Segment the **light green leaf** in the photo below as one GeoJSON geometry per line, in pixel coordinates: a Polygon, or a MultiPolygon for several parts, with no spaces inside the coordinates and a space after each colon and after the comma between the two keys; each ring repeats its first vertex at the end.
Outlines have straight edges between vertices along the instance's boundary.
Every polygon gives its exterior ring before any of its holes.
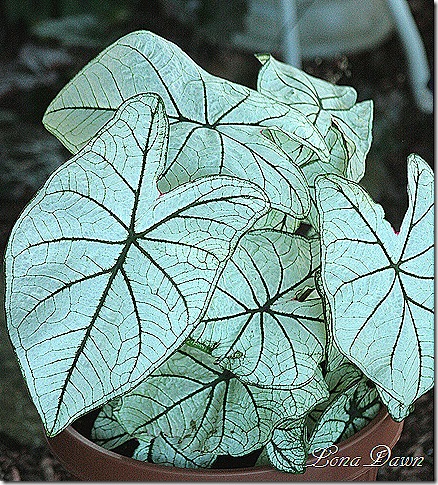
{"type": "Polygon", "coordinates": [[[256,468],[258,466],[270,466],[272,465],[269,459],[267,452],[266,447],[264,447],[261,452],[255,464],[256,468]]]}
{"type": "MultiPolygon", "coordinates": [[[[217,454],[207,453],[208,454],[201,453],[196,450],[190,450],[189,454],[183,451],[187,446],[189,438],[177,438],[167,437],[162,434],[151,439],[140,439],[136,438],[138,445],[135,449],[132,458],[142,461],[148,461],[153,463],[186,468],[209,467],[217,457],[217,454]]],[[[114,410],[120,406],[120,401],[116,398],[102,408],[93,425],[91,432],[91,439],[97,444],[107,449],[111,450],[132,439],[132,437],[122,426],[114,416],[114,410]]]]}
{"type": "Polygon", "coordinates": [[[399,400],[395,398],[388,393],[382,388],[378,386],[376,386],[377,391],[382,401],[386,404],[389,414],[397,421],[401,421],[413,411],[415,406],[414,404],[407,405],[399,400]]]}
{"type": "Polygon", "coordinates": [[[267,214],[262,217],[254,224],[253,229],[275,230],[280,231],[286,233],[293,234],[300,227],[301,221],[282,212],[275,209],[271,209],[267,214]]]}
{"type": "Polygon", "coordinates": [[[155,95],[140,95],[123,104],[117,114],[81,152],[55,172],[22,214],[13,231],[8,245],[6,271],[7,277],[6,308],[9,331],[35,404],[42,417],[49,435],[54,435],[83,413],[130,389],[151,372],[182,343],[202,316],[218,277],[241,236],[268,208],[264,194],[253,184],[228,177],[208,177],[180,187],[161,197],[156,187],[156,178],[164,162],[168,132],[167,120],[161,100],[155,95]]]}
{"type": "MultiPolygon", "coordinates": [[[[133,454],[134,459],[172,466],[188,468],[209,467],[218,456],[211,453],[206,454],[200,453],[195,450],[190,450],[189,456],[183,451],[186,447],[183,443],[188,442],[188,438],[177,438],[167,437],[162,434],[154,438],[145,440],[136,438],[138,442],[133,454]]],[[[102,408],[93,425],[91,432],[91,439],[97,444],[107,449],[112,450],[133,438],[122,426],[117,420],[114,415],[114,410],[120,405],[120,401],[116,398],[102,408]]]]}
{"type": "MultiPolygon", "coordinates": [[[[398,235],[384,219],[383,209],[373,202],[362,188],[337,176],[318,177],[316,194],[321,217],[322,257],[322,280],[331,316],[333,336],[339,349],[385,392],[379,392],[385,403],[389,403],[389,396],[408,410],[413,402],[433,385],[434,364],[433,282],[434,271],[433,248],[433,173],[420,157],[413,155],[408,158],[408,184],[409,206],[398,235]]],[[[400,408],[392,417],[401,420],[404,414],[400,408]]]]}
{"type": "Polygon", "coordinates": [[[294,109],[271,99],[255,91],[208,74],[198,66],[175,45],[149,32],[141,31],[128,34],[110,46],[91,62],[65,87],[48,108],[43,120],[46,127],[73,152],[79,150],[112,115],[123,101],[136,94],[144,92],[153,92],[162,96],[170,122],[170,139],[166,165],[159,187],[164,192],[182,183],[202,176],[215,174],[232,175],[254,182],[266,191],[274,207],[301,218],[309,211],[308,192],[301,173],[285,154],[260,133],[262,127],[277,126],[289,132],[298,146],[303,146],[315,151],[324,159],[326,148],[324,140],[307,118],[294,109]]]}
{"type": "Polygon", "coordinates": [[[212,354],[220,365],[228,369],[245,382],[257,385],[281,388],[299,387],[312,379],[316,369],[323,358],[325,343],[325,328],[320,298],[314,289],[312,255],[310,242],[303,237],[275,231],[263,230],[253,230],[243,237],[221,276],[203,322],[196,328],[191,337],[212,349],[212,354]]]}
{"type": "Polygon", "coordinates": [[[372,102],[368,101],[356,104],[356,93],[353,88],[346,86],[338,86],[314,77],[292,66],[277,61],[274,57],[262,55],[259,59],[263,65],[258,76],[258,89],[261,93],[294,107],[306,116],[317,128],[326,140],[330,130],[334,127],[341,133],[348,156],[348,169],[346,175],[350,180],[358,181],[363,177],[365,168],[364,161],[371,145],[372,133],[372,102]]]}
{"type": "Polygon", "coordinates": [[[211,453],[241,456],[264,446],[271,436],[276,423],[288,416],[304,416],[318,402],[327,397],[326,388],[321,376],[317,376],[305,387],[289,391],[258,387],[243,383],[229,372],[216,365],[212,356],[198,349],[188,346],[184,346],[174,354],[151,376],[147,378],[134,390],[119,399],[121,404],[113,410],[117,419],[130,435],[144,441],[152,441],[154,437],[163,436],[174,446],[178,453],[190,458],[211,453]]]}
{"type": "Polygon", "coordinates": [[[331,114],[334,123],[341,133],[349,158],[349,162],[346,175],[349,180],[360,181],[364,175],[365,171],[365,160],[371,146],[372,140],[373,106],[372,101],[364,101],[355,105],[347,111],[341,111],[331,114]]]}
{"type": "Polygon", "coordinates": [[[270,140],[283,150],[301,169],[310,187],[314,190],[314,185],[315,179],[318,175],[328,173],[326,174],[334,173],[340,175],[346,175],[348,164],[348,153],[345,142],[339,130],[334,126],[329,129],[326,136],[327,146],[330,157],[327,161],[322,161],[315,152],[307,151],[305,157],[302,150],[297,149],[295,140],[290,137],[289,134],[277,128],[268,128],[263,130],[263,134],[270,140]]]}

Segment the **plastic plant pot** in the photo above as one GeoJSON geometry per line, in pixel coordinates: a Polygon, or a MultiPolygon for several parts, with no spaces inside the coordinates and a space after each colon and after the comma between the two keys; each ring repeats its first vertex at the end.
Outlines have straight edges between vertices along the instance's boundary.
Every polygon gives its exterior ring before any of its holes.
{"type": "Polygon", "coordinates": [[[393,421],[383,408],[373,421],[360,431],[331,450],[326,452],[326,456],[312,457],[307,461],[307,468],[304,474],[293,474],[281,472],[268,466],[260,466],[248,468],[212,469],[186,469],[153,464],[132,459],[107,450],[95,444],[78,431],[82,424],[74,424],[56,436],[47,440],[50,449],[67,470],[79,480],[90,481],[161,481],[180,482],[184,481],[197,482],[230,482],[265,482],[334,481],[375,481],[379,467],[385,460],[378,460],[378,450],[392,449],[399,439],[404,424],[393,421]]]}

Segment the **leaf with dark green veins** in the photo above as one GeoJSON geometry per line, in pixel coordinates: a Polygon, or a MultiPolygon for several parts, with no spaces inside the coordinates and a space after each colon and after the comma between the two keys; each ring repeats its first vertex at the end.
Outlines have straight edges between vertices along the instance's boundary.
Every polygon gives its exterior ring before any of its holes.
{"type": "Polygon", "coordinates": [[[266,446],[266,454],[271,464],[279,470],[290,473],[304,473],[308,454],[309,446],[306,439],[306,433],[305,429],[306,421],[306,417],[300,417],[302,418],[286,420],[274,430],[273,436],[266,446]]]}
{"type": "Polygon", "coordinates": [[[330,397],[328,401],[319,405],[310,413],[308,421],[310,435],[309,442],[311,452],[317,449],[329,448],[334,443],[343,441],[361,429],[375,417],[380,407],[377,392],[373,385],[369,386],[367,382],[368,380],[358,368],[350,362],[332,346],[330,346],[326,365],[327,371],[325,378],[330,390],[330,397]]]}
{"type": "Polygon", "coordinates": [[[162,435],[174,447],[178,454],[193,460],[209,454],[240,456],[264,446],[270,438],[276,423],[285,418],[294,416],[299,417],[305,416],[316,404],[327,397],[327,390],[322,377],[318,375],[303,388],[291,390],[278,390],[248,385],[214,363],[214,358],[201,350],[188,346],[183,346],[134,390],[120,398],[120,404],[113,409],[116,419],[130,435],[146,442],[162,435]]]}
{"type": "Polygon", "coordinates": [[[91,439],[97,444],[107,449],[111,450],[127,442],[132,438],[120,424],[114,416],[113,409],[114,405],[104,405],[93,424],[91,431],[91,439]]]}
{"type": "Polygon", "coordinates": [[[162,102],[157,95],[140,95],[127,101],[100,133],[73,158],[55,172],[25,210],[13,230],[7,249],[6,311],[10,335],[35,404],[42,417],[49,435],[56,434],[81,414],[131,389],[180,346],[202,316],[218,278],[239,239],[268,209],[267,196],[252,183],[227,177],[207,177],[182,186],[161,197],[155,182],[165,160],[168,134],[168,123],[162,102]]]}
{"type": "Polygon", "coordinates": [[[320,298],[314,289],[313,274],[317,258],[311,254],[311,243],[303,237],[271,230],[252,230],[243,237],[221,276],[204,319],[190,337],[212,348],[212,354],[220,364],[228,369],[245,382],[257,385],[281,388],[299,387],[312,379],[316,369],[323,357],[325,344],[325,328],[320,298]]]}
{"type": "MultiPolygon", "coordinates": [[[[294,107],[306,116],[317,128],[327,142],[327,134],[334,125],[341,134],[347,149],[348,161],[348,171],[345,175],[350,179],[358,181],[363,177],[365,168],[364,161],[371,145],[372,133],[372,101],[367,101],[356,104],[356,93],[353,88],[346,86],[337,86],[333,84],[309,75],[294,67],[278,61],[274,57],[263,55],[258,57],[263,65],[258,76],[258,89],[261,93],[272,97],[276,100],[294,107]]],[[[327,169],[320,173],[328,173],[327,169]]]]}
{"type": "MultiPolygon", "coordinates": [[[[306,221],[316,229],[319,227],[318,216],[315,200],[315,179],[322,174],[335,174],[344,176],[349,179],[356,180],[355,174],[351,172],[351,165],[349,162],[351,154],[355,152],[355,146],[333,123],[326,135],[326,141],[330,157],[328,161],[324,161],[314,152],[297,147],[297,143],[284,131],[274,128],[270,128],[263,130],[263,134],[285,152],[301,169],[308,184],[310,195],[311,205],[306,221]]],[[[285,215],[280,212],[285,225],[292,227],[293,225],[298,226],[300,221],[285,215]]],[[[276,213],[278,212],[273,209],[263,218],[273,223],[272,219],[277,218],[276,213]],[[273,217],[270,213],[274,213],[273,217]]]]}
{"type": "Polygon", "coordinates": [[[413,155],[408,158],[408,184],[409,206],[401,227],[400,234],[396,234],[384,217],[383,209],[373,202],[364,190],[356,184],[335,176],[317,178],[316,192],[321,221],[320,231],[322,239],[321,272],[323,286],[329,307],[333,336],[339,349],[371,379],[375,382],[382,398],[394,419],[402,420],[416,399],[433,386],[434,368],[434,316],[433,312],[434,278],[434,259],[433,172],[420,157],[413,155]]]}
{"type": "Polygon", "coordinates": [[[310,452],[319,449],[324,449],[329,447],[336,442],[342,442],[362,429],[373,420],[380,408],[380,403],[376,389],[368,387],[366,377],[359,380],[351,382],[347,385],[344,385],[343,390],[334,396],[330,403],[319,416],[309,440],[310,444],[310,452]]]}
{"type": "MultiPolygon", "coordinates": [[[[333,111],[348,110],[355,105],[357,97],[355,90],[348,86],[338,86],[318,78],[313,77],[299,69],[276,60],[273,56],[264,54],[256,56],[262,64],[259,74],[257,87],[259,91],[280,101],[287,104],[294,104],[312,123],[326,128],[327,114],[333,111]]],[[[321,133],[325,134],[326,130],[322,128],[321,133]]]]}
{"type": "Polygon", "coordinates": [[[185,451],[190,438],[181,439],[177,438],[167,437],[162,434],[150,441],[139,440],[139,445],[136,449],[133,455],[134,459],[145,461],[149,461],[158,464],[183,468],[209,468],[217,458],[217,454],[211,453],[206,453],[196,450],[185,451]]]}
{"type": "Polygon", "coordinates": [[[159,187],[163,193],[187,181],[211,174],[231,175],[254,182],[266,191],[273,206],[298,218],[304,217],[309,210],[308,191],[301,172],[283,152],[261,134],[261,128],[275,125],[289,133],[298,145],[316,151],[323,160],[327,158],[325,143],[317,129],[299,111],[280,103],[273,103],[271,99],[253,90],[210,75],[203,70],[175,45],[149,32],[142,31],[132,33],[118,40],[87,65],[61,92],[49,106],[43,120],[46,127],[74,153],[83,146],[107,120],[111,118],[119,105],[133,95],[144,92],[158,93],[163,99],[170,122],[169,152],[159,187]]]}

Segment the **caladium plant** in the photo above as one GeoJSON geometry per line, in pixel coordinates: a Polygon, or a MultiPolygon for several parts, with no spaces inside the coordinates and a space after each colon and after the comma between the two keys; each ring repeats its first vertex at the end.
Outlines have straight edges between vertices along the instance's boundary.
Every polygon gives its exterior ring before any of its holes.
{"type": "Polygon", "coordinates": [[[181,467],[212,467],[220,455],[242,456],[259,450],[259,464],[268,462],[286,472],[303,472],[309,452],[347,438],[372,420],[383,403],[396,421],[408,415],[416,399],[433,386],[433,173],[419,156],[411,155],[407,162],[409,207],[398,234],[385,219],[383,210],[360,185],[371,140],[372,102],[357,103],[355,90],[317,79],[264,54],[256,91],[207,74],[175,45],[149,32],[136,32],[123,37],[87,65],[54,99],[44,117],[44,124],[74,155],[54,173],[20,216],[14,228],[6,251],[6,309],[9,334],[31,395],[49,436],[54,436],[80,416],[94,409],[101,409],[92,429],[93,440],[110,449],[135,439],[134,458],[181,467]]]}

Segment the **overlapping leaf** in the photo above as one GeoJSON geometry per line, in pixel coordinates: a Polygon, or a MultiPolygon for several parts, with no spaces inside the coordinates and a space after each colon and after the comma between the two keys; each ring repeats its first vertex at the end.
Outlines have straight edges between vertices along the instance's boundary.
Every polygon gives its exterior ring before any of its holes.
{"type": "Polygon", "coordinates": [[[190,441],[190,438],[178,439],[167,437],[162,434],[150,441],[139,440],[139,445],[133,454],[133,458],[142,461],[149,461],[158,464],[183,468],[209,468],[218,456],[213,453],[205,453],[194,450],[185,451],[186,447],[185,443],[190,441]]]}
{"type": "MultiPolygon", "coordinates": [[[[163,433],[151,439],[141,439],[135,438],[138,444],[133,453],[132,458],[143,461],[149,461],[154,463],[186,468],[209,467],[218,456],[210,452],[206,454],[191,449],[188,456],[184,450],[186,447],[184,443],[190,440],[187,438],[177,438],[167,437],[163,433]]],[[[103,407],[96,419],[91,430],[91,437],[94,442],[107,449],[111,450],[123,444],[132,439],[132,437],[123,427],[115,417],[114,409],[119,405],[119,401],[116,399],[103,407]]]]}
{"type": "Polygon", "coordinates": [[[313,274],[317,255],[312,255],[310,242],[302,237],[277,231],[263,230],[254,230],[244,236],[221,276],[203,322],[194,331],[192,338],[210,347],[218,362],[237,375],[244,381],[258,385],[282,388],[298,387],[311,380],[324,354],[325,338],[325,327],[320,299],[314,290],[313,274]]]}
{"type": "Polygon", "coordinates": [[[399,399],[395,398],[380,386],[376,386],[377,391],[381,399],[386,405],[392,417],[397,421],[401,421],[413,411],[415,406],[413,403],[409,404],[406,404],[399,399]]]}
{"type": "Polygon", "coordinates": [[[273,56],[263,54],[257,56],[262,65],[258,79],[258,90],[286,104],[293,103],[311,122],[325,128],[320,130],[322,134],[326,133],[328,119],[327,114],[333,111],[347,110],[355,105],[357,97],[355,90],[348,86],[338,86],[320,79],[313,77],[299,69],[276,60],[273,56]]]}
{"type": "Polygon", "coordinates": [[[164,162],[168,131],[168,123],[161,100],[155,95],[139,95],[123,104],[114,119],[74,158],[55,172],[24,212],[15,226],[7,250],[7,292],[6,306],[9,331],[32,396],[50,435],[54,435],[80,414],[132,388],[180,345],[201,317],[219,275],[240,237],[268,208],[264,194],[253,184],[228,177],[210,177],[182,186],[161,197],[156,187],[156,178],[164,162]]]}
{"type": "MultiPolygon", "coordinates": [[[[348,168],[345,177],[358,182],[363,176],[365,168],[364,162],[371,144],[372,135],[371,131],[372,123],[372,103],[368,101],[356,104],[356,93],[353,88],[345,86],[337,86],[309,75],[294,67],[280,62],[270,56],[263,55],[258,57],[263,65],[260,71],[258,81],[258,90],[262,93],[296,108],[308,118],[318,129],[325,139],[331,128],[335,127],[341,133],[348,156],[348,168]]],[[[328,167],[323,167],[322,173],[329,173],[328,167]]]]}
{"type": "Polygon", "coordinates": [[[413,402],[433,385],[433,293],[433,174],[427,164],[416,155],[408,158],[408,184],[409,206],[398,235],[385,220],[382,208],[373,202],[359,186],[336,176],[322,177],[317,180],[317,199],[321,216],[322,256],[322,281],[330,312],[333,336],[339,349],[369,377],[375,382],[382,398],[394,418],[400,420],[405,416],[413,402]]]}
{"type": "MultiPolygon", "coordinates": [[[[318,216],[315,200],[315,179],[322,174],[334,174],[341,175],[354,180],[355,176],[350,172],[351,166],[350,162],[351,154],[356,150],[354,145],[337,127],[332,121],[332,125],[328,130],[325,138],[330,156],[328,161],[323,161],[316,153],[309,150],[303,151],[289,135],[282,130],[270,128],[263,130],[263,134],[267,137],[287,154],[301,169],[305,177],[309,188],[311,204],[310,210],[306,220],[315,230],[319,227],[318,216]]],[[[273,222],[278,222],[273,219],[281,218],[283,226],[298,227],[299,221],[272,209],[264,218],[273,222]]]]}
{"type": "Polygon", "coordinates": [[[186,345],[181,348],[135,389],[107,406],[112,406],[115,417],[128,434],[142,441],[144,446],[158,438],[163,439],[174,449],[178,459],[182,457],[193,462],[210,454],[240,456],[264,446],[270,438],[276,423],[288,416],[303,417],[316,404],[327,397],[327,390],[322,377],[318,375],[304,388],[289,391],[264,388],[244,384],[231,373],[215,364],[213,357],[198,349],[186,345]]]}
{"type": "Polygon", "coordinates": [[[97,444],[109,450],[112,450],[132,439],[132,438],[117,420],[114,415],[113,409],[114,407],[112,403],[117,401],[115,400],[102,407],[95,421],[91,430],[91,439],[97,444]]]}
{"type": "Polygon", "coordinates": [[[284,422],[274,430],[273,436],[266,446],[266,454],[271,464],[276,468],[282,471],[292,473],[304,473],[308,454],[309,446],[306,439],[306,418],[302,417],[297,419],[284,420],[284,422]]]}
{"type": "Polygon", "coordinates": [[[377,392],[374,386],[369,384],[362,372],[332,346],[330,346],[325,379],[330,389],[330,397],[328,401],[319,405],[310,413],[308,421],[310,434],[309,445],[309,451],[313,453],[314,450],[328,448],[334,443],[343,441],[361,429],[375,417],[380,407],[377,392]]]}
{"type": "Polygon", "coordinates": [[[380,403],[375,387],[370,388],[367,383],[367,379],[363,378],[355,381],[343,384],[343,389],[334,395],[326,409],[322,412],[317,421],[310,439],[310,452],[323,449],[330,447],[334,443],[343,441],[362,429],[371,422],[376,415],[380,407],[380,403]]]}
{"type": "Polygon", "coordinates": [[[322,159],[326,159],[326,145],[317,129],[299,112],[281,103],[277,103],[255,91],[213,76],[205,72],[175,45],[149,32],[135,32],[118,40],[84,68],[61,92],[50,105],[44,117],[45,126],[61,140],[74,153],[89,140],[100,126],[113,116],[115,110],[123,101],[136,94],[144,92],[155,92],[163,98],[170,121],[170,136],[168,158],[159,189],[163,192],[184,182],[209,174],[231,175],[253,181],[266,190],[274,207],[301,218],[309,211],[307,190],[301,173],[281,151],[260,133],[260,128],[275,125],[290,133],[297,145],[317,152],[322,159]]]}

